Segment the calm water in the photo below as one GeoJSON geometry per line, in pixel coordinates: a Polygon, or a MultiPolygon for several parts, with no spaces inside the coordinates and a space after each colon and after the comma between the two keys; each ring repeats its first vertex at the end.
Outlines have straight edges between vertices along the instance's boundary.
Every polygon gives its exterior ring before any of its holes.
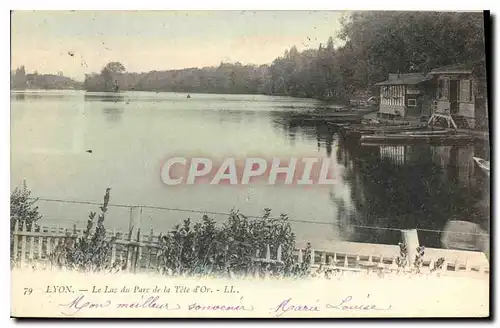
{"type": "MultiPolygon", "coordinates": [[[[457,219],[475,222],[487,229],[489,224],[489,181],[471,159],[473,155],[489,159],[488,150],[479,145],[435,147],[421,146],[365,147],[343,145],[334,127],[319,122],[298,122],[290,118],[290,112],[314,109],[321,105],[316,100],[261,96],[193,94],[191,99],[186,99],[186,94],[131,92],[118,99],[75,91],[12,93],[11,100],[11,188],[20,185],[24,178],[36,197],[100,202],[107,187],[111,187],[111,202],[117,204],[146,205],[217,212],[227,212],[235,207],[247,215],[259,215],[264,208],[271,208],[275,214],[287,213],[291,219],[302,221],[292,223],[299,240],[319,241],[346,240],[369,242],[398,243],[400,234],[396,231],[366,227],[443,229],[448,220],[457,219]],[[160,162],[166,158],[177,153],[219,157],[232,156],[295,157],[312,155],[330,159],[337,184],[329,187],[271,186],[198,186],[168,187],[160,180],[160,162]]],[[[47,224],[84,226],[89,210],[95,210],[95,206],[40,201],[39,206],[47,224]]],[[[142,228],[166,231],[183,218],[198,219],[200,214],[154,209],[143,209],[142,228]]],[[[128,229],[128,208],[112,207],[109,213],[107,226],[119,229],[128,229]]],[[[420,236],[426,246],[439,246],[439,233],[423,232],[420,236]]],[[[224,216],[215,215],[216,220],[222,220],[224,216]]]]}

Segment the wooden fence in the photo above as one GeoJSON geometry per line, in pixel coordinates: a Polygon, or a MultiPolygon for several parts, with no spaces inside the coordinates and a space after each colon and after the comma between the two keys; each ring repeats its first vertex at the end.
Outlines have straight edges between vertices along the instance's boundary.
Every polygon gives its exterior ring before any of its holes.
{"type": "MultiPolygon", "coordinates": [[[[398,265],[398,258],[401,254],[399,246],[348,242],[340,242],[324,247],[320,250],[312,248],[310,244],[297,244],[294,253],[294,259],[297,264],[308,263],[309,272],[313,273],[350,271],[355,272],[369,272],[386,273],[406,271],[411,271],[412,263],[416,253],[415,246],[418,247],[418,237],[415,230],[403,232],[403,242],[408,248],[408,260],[405,266],[398,265]]],[[[21,230],[17,222],[12,234],[11,249],[11,259],[14,266],[21,267],[51,268],[54,264],[53,254],[55,249],[60,245],[73,242],[76,238],[83,235],[83,229],[70,229],[57,227],[38,226],[28,229],[25,224],[21,230]]],[[[152,229],[148,234],[141,234],[139,229],[135,235],[131,233],[125,233],[114,231],[107,231],[107,239],[112,241],[110,255],[108,260],[110,269],[116,263],[122,263],[121,269],[130,272],[156,272],[160,269],[159,256],[160,252],[159,235],[155,235],[152,229]]],[[[489,274],[489,263],[484,253],[477,252],[427,248],[420,264],[420,272],[424,273],[435,272],[444,272],[448,274],[465,273],[472,273],[489,274]]],[[[253,260],[259,267],[266,264],[283,264],[281,246],[271,252],[271,247],[267,244],[264,257],[259,257],[260,250],[256,250],[256,254],[253,260]]]]}

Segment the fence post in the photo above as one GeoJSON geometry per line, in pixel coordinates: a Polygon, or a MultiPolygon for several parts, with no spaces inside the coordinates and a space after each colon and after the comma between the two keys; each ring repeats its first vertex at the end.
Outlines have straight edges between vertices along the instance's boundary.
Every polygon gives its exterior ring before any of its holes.
{"type": "Polygon", "coordinates": [[[266,255],[265,274],[265,278],[268,279],[269,277],[269,271],[270,265],[271,255],[269,243],[266,248],[266,255]]]}
{"type": "Polygon", "coordinates": [[[137,207],[135,206],[130,208],[130,210],[129,231],[132,232],[132,236],[136,236],[137,231],[140,229],[142,212],[142,207],[137,207]]]}
{"type": "Polygon", "coordinates": [[[130,271],[135,270],[134,265],[134,259],[135,247],[131,245],[135,236],[136,236],[137,232],[140,228],[142,209],[141,207],[137,207],[133,206],[135,207],[130,207],[129,233],[129,244],[127,248],[127,271],[132,272],[130,271]]]}
{"type": "Polygon", "coordinates": [[[435,268],[434,269],[435,263],[434,259],[431,259],[429,263],[429,272],[433,272],[435,268]]]}
{"type": "Polygon", "coordinates": [[[116,260],[116,244],[114,240],[114,239],[116,236],[116,231],[114,228],[113,231],[111,239],[112,243],[111,248],[110,268],[111,269],[112,269],[116,260]]]}
{"type": "Polygon", "coordinates": [[[442,270],[440,271],[445,272],[448,270],[448,262],[445,260],[442,265],[442,270]]]}
{"type": "Polygon", "coordinates": [[[254,274],[254,278],[257,279],[259,278],[260,274],[260,269],[259,260],[258,262],[260,250],[258,248],[256,251],[256,256],[255,254],[256,261],[254,263],[254,268],[253,266],[254,274]]]}
{"type": "Polygon", "coordinates": [[[51,260],[51,256],[52,250],[51,251],[52,243],[52,238],[50,236],[50,228],[48,228],[48,237],[46,239],[46,247],[47,259],[51,260]]]}
{"type": "Polygon", "coordinates": [[[13,250],[12,257],[14,261],[14,262],[17,266],[18,254],[18,249],[19,239],[18,235],[19,227],[19,220],[16,220],[13,233],[13,250]]]}
{"type": "Polygon", "coordinates": [[[132,247],[130,244],[132,241],[132,232],[133,231],[129,230],[128,239],[127,237],[128,242],[127,246],[126,263],[126,270],[130,272],[131,271],[132,255],[133,252],[132,247]]]}
{"type": "Polygon", "coordinates": [[[22,229],[21,248],[21,253],[20,262],[21,268],[24,268],[24,266],[26,258],[26,246],[27,240],[26,236],[27,228],[26,222],[24,222],[22,229]]]}
{"type": "Polygon", "coordinates": [[[402,230],[402,239],[407,251],[407,267],[412,267],[416,258],[417,253],[417,249],[419,246],[418,233],[416,229],[413,229],[409,230],[402,230]]]}
{"type": "Polygon", "coordinates": [[[153,241],[153,235],[154,233],[152,228],[148,237],[148,245],[147,249],[148,253],[146,261],[146,266],[149,271],[151,264],[151,253],[152,248],[148,246],[151,245],[153,241]]]}
{"type": "Polygon", "coordinates": [[[397,270],[398,268],[398,266],[396,262],[396,257],[393,257],[392,260],[392,262],[390,266],[391,270],[397,270]]]}
{"type": "Polygon", "coordinates": [[[41,233],[39,237],[37,237],[38,241],[37,247],[38,245],[37,253],[37,257],[39,261],[42,260],[43,251],[42,249],[43,241],[43,237],[42,233],[43,231],[41,225],[39,228],[39,232],[41,233]]]}
{"type": "MultiPolygon", "coordinates": [[[[29,239],[29,261],[33,261],[34,259],[34,254],[35,240],[34,236],[30,236],[29,239]]],[[[34,232],[34,224],[33,222],[30,230],[29,228],[29,232],[34,232]]]]}
{"type": "Polygon", "coordinates": [[[303,263],[303,254],[302,249],[299,249],[298,256],[298,261],[296,261],[300,264],[303,263]]]}
{"type": "Polygon", "coordinates": [[[142,230],[138,229],[137,234],[137,243],[138,243],[136,251],[136,255],[134,263],[134,273],[138,271],[138,268],[140,272],[141,263],[140,263],[142,255],[142,248],[141,244],[142,240],[140,232],[142,230]]]}

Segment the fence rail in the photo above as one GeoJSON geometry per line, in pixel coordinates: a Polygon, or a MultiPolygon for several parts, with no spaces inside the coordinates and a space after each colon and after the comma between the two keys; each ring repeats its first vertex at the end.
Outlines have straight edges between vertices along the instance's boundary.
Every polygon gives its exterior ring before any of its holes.
{"type": "MultiPolygon", "coordinates": [[[[408,254],[408,264],[402,268],[397,262],[401,252],[397,245],[387,245],[347,242],[336,243],[322,249],[314,249],[309,243],[305,245],[298,245],[294,251],[294,261],[299,265],[307,261],[310,272],[344,271],[365,272],[385,272],[408,271],[414,257],[413,245],[418,247],[417,231],[413,231],[414,239],[403,240],[412,249],[408,254]]],[[[45,269],[53,267],[55,259],[53,257],[54,252],[58,246],[72,243],[79,237],[83,236],[83,229],[70,229],[58,227],[36,226],[29,228],[16,222],[12,235],[11,259],[16,267],[35,267],[45,269]]],[[[122,264],[122,269],[131,272],[157,272],[162,268],[159,262],[160,248],[160,234],[155,234],[152,229],[146,234],[141,234],[140,229],[135,233],[125,233],[114,230],[106,232],[106,239],[112,243],[108,261],[110,269],[118,262],[122,264]]],[[[484,254],[480,252],[462,251],[428,248],[420,265],[421,272],[472,273],[489,273],[489,263],[484,254]]],[[[259,257],[260,250],[256,250],[256,254],[252,261],[258,266],[265,264],[283,264],[281,245],[271,252],[270,246],[265,244],[265,257],[259,257]]],[[[407,232],[406,236],[412,236],[407,232]]]]}

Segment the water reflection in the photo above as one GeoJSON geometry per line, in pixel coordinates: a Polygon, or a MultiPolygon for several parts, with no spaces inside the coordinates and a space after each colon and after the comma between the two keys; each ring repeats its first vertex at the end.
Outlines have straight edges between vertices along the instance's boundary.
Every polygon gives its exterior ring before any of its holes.
{"type": "Polygon", "coordinates": [[[126,98],[124,94],[116,93],[85,93],[84,96],[84,101],[88,101],[107,102],[123,102],[127,99],[126,98]]]}
{"type": "Polygon", "coordinates": [[[117,123],[121,121],[123,116],[124,111],[124,107],[103,107],[102,112],[107,121],[113,123],[117,123]]]}
{"type": "Polygon", "coordinates": [[[270,114],[272,119],[273,127],[278,130],[282,134],[286,136],[292,144],[297,137],[301,135],[307,138],[315,140],[319,151],[324,147],[327,157],[332,156],[332,149],[334,141],[334,138],[337,138],[337,127],[321,119],[304,120],[293,116],[291,112],[279,112],[275,111],[270,114]]]}
{"type": "MultiPolygon", "coordinates": [[[[424,144],[410,145],[363,146],[346,143],[338,137],[335,127],[324,122],[298,121],[289,118],[286,113],[274,113],[274,124],[287,133],[289,138],[293,139],[300,135],[316,141],[319,151],[331,156],[333,147],[337,147],[335,154],[338,163],[344,167],[343,173],[339,178],[339,186],[334,186],[330,198],[337,211],[337,223],[341,236],[345,239],[359,242],[397,244],[401,239],[400,229],[416,228],[443,231],[449,221],[458,220],[474,223],[481,229],[489,232],[489,200],[490,194],[489,177],[482,172],[473,160],[473,155],[488,159],[489,150],[483,145],[472,144],[468,145],[434,146],[424,144]],[[346,189],[349,196],[345,197],[346,189]]],[[[419,231],[420,243],[428,247],[441,247],[441,232],[427,231],[419,231]]]]}
{"type": "MultiPolygon", "coordinates": [[[[354,164],[353,168],[347,170],[346,178],[352,187],[352,196],[356,209],[356,215],[352,217],[353,225],[404,228],[422,228],[436,230],[443,230],[448,220],[456,219],[473,222],[482,225],[488,225],[488,214],[476,207],[489,193],[483,178],[472,173],[475,169],[471,164],[474,146],[467,146],[463,148],[450,147],[449,151],[443,147],[419,146],[405,146],[405,148],[383,149],[371,147],[379,151],[365,151],[354,164]]],[[[360,228],[356,237],[359,241],[372,242],[393,243],[400,238],[398,231],[376,229],[360,228]]],[[[428,246],[440,246],[439,232],[423,232],[419,234],[422,243],[428,246]]]]}

